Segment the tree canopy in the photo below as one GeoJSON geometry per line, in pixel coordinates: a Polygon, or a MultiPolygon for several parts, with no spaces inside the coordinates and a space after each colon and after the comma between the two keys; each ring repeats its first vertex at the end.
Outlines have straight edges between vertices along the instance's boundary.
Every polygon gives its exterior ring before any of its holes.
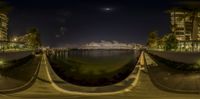
{"type": "Polygon", "coordinates": [[[147,43],[147,46],[150,48],[156,48],[157,46],[157,42],[158,36],[156,31],[152,32],[150,32],[149,35],[147,43]]]}
{"type": "Polygon", "coordinates": [[[41,43],[40,36],[38,29],[35,27],[31,27],[33,28],[30,28],[27,30],[28,36],[27,40],[28,38],[28,43],[27,41],[28,45],[29,46],[32,48],[37,48],[41,47],[41,43]]]}
{"type": "Polygon", "coordinates": [[[176,38],[175,34],[169,34],[165,42],[165,50],[174,50],[172,49],[176,50],[178,46],[178,40],[176,38]]]}

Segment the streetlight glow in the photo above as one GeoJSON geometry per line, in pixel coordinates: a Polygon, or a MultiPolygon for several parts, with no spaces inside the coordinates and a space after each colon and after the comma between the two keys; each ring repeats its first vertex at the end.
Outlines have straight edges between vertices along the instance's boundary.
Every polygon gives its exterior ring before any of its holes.
{"type": "Polygon", "coordinates": [[[13,41],[17,41],[17,40],[16,36],[13,40],[13,41]]]}
{"type": "Polygon", "coordinates": [[[0,66],[4,64],[5,62],[2,60],[0,60],[0,66]]]}

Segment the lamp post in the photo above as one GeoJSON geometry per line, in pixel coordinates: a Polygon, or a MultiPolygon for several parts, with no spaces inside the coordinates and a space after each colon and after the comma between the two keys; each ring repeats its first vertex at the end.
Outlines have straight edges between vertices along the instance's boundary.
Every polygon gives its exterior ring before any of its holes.
{"type": "Polygon", "coordinates": [[[14,42],[17,42],[17,38],[15,36],[13,39],[14,42]]]}
{"type": "Polygon", "coordinates": [[[17,37],[15,37],[11,40],[13,41],[13,46],[16,51],[16,44],[18,40],[17,37]]]}

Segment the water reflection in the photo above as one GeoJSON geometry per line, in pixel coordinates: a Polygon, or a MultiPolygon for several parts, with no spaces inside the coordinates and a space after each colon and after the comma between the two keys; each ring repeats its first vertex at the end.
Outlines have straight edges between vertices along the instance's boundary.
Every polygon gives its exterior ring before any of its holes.
{"type": "Polygon", "coordinates": [[[139,51],[131,50],[72,50],[64,52],[58,51],[60,52],[55,52],[54,55],[49,56],[50,63],[52,66],[54,70],[60,77],[68,82],[79,85],[88,86],[101,86],[108,85],[119,82],[120,81],[126,78],[131,72],[134,68],[140,53],[139,51]]]}

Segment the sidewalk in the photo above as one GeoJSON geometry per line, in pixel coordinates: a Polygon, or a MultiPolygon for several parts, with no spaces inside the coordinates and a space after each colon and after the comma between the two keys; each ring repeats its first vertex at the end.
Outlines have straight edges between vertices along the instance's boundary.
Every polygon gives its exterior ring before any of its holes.
{"type": "Polygon", "coordinates": [[[190,72],[186,72],[177,70],[170,68],[164,64],[158,61],[154,58],[150,56],[146,53],[145,54],[145,58],[147,62],[147,66],[149,75],[152,81],[158,88],[168,91],[180,93],[199,93],[200,91],[200,73],[190,72]]]}
{"type": "Polygon", "coordinates": [[[10,61],[19,59],[27,56],[32,54],[32,52],[30,51],[22,51],[18,52],[3,52],[5,53],[1,52],[0,53],[0,59],[3,59],[5,61],[10,61]]]}
{"type": "Polygon", "coordinates": [[[37,71],[39,70],[39,64],[41,60],[40,61],[41,57],[42,56],[36,56],[36,57],[32,59],[26,63],[20,66],[15,67],[8,70],[2,71],[1,70],[0,77],[0,93],[7,93],[16,92],[21,90],[25,88],[31,84],[31,80],[32,82],[37,75],[37,71]]]}

